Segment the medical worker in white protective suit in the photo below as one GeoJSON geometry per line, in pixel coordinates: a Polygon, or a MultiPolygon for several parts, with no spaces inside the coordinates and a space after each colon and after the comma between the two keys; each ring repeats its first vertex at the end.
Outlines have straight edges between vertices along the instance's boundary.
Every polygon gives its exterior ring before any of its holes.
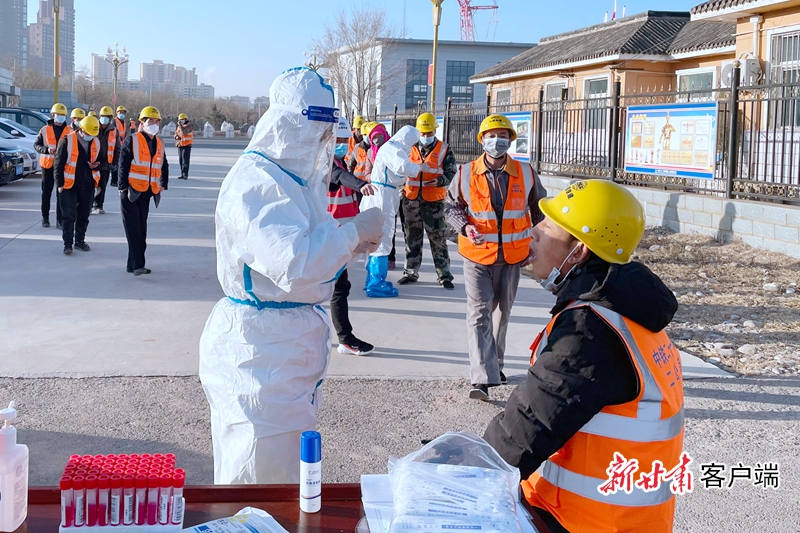
{"type": "Polygon", "coordinates": [[[216,484],[256,483],[299,483],[299,434],[316,428],[322,383],[330,357],[330,320],[320,305],[331,298],[337,276],[354,256],[377,249],[384,217],[379,209],[367,210],[340,227],[327,211],[327,193],[338,120],[332,89],[313,71],[302,66],[280,74],[269,91],[271,106],[257,124],[253,138],[223,182],[216,210],[217,275],[226,296],[215,305],[200,340],[200,377],[210,406],[216,484]]]}
{"type": "Polygon", "coordinates": [[[377,187],[377,192],[371,196],[365,196],[360,203],[361,212],[374,207],[380,207],[385,217],[381,242],[377,250],[371,254],[367,263],[367,278],[365,288],[368,297],[398,297],[398,290],[386,279],[388,272],[388,256],[392,248],[392,240],[395,230],[395,217],[400,204],[400,189],[404,186],[407,176],[415,176],[419,174],[421,166],[410,161],[411,148],[420,140],[420,132],[412,126],[405,126],[378,149],[371,175],[371,183],[377,187]]]}

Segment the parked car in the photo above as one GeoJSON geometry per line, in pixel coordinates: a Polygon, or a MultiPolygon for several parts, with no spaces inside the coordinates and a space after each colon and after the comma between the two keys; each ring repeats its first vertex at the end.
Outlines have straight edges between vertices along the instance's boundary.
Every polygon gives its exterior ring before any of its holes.
{"type": "Polygon", "coordinates": [[[10,144],[4,140],[0,140],[0,186],[8,184],[22,179],[24,172],[24,164],[22,154],[20,150],[17,146],[10,144]]]}
{"type": "Polygon", "coordinates": [[[39,130],[34,131],[34,130],[12,120],[4,118],[0,118],[0,128],[10,134],[16,137],[21,137],[32,138],[35,140],[38,135],[39,130]]]}
{"type": "Polygon", "coordinates": [[[39,133],[23,125],[8,119],[0,118],[0,132],[4,131],[14,138],[6,139],[20,146],[24,161],[24,175],[27,176],[40,171],[38,153],[34,150],[33,145],[39,133]]]}
{"type": "Polygon", "coordinates": [[[4,107],[0,107],[0,118],[8,119],[23,125],[37,132],[45,125],[50,118],[49,116],[39,112],[27,109],[4,107]]]}
{"type": "Polygon", "coordinates": [[[24,167],[23,174],[26,177],[33,174],[37,173],[40,169],[39,162],[38,153],[33,150],[23,147],[19,147],[22,154],[24,167]]]}
{"type": "Polygon", "coordinates": [[[7,142],[8,144],[12,144],[23,148],[27,148],[33,150],[33,146],[36,138],[35,136],[16,136],[12,134],[5,131],[4,129],[0,128],[0,139],[7,142]]]}

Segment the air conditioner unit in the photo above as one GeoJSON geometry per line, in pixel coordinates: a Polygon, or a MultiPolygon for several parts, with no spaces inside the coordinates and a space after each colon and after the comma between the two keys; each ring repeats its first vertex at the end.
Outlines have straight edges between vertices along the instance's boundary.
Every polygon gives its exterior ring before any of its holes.
{"type": "MultiPolygon", "coordinates": [[[[763,80],[763,72],[759,60],[754,58],[745,58],[740,61],[740,86],[752,86],[757,85],[763,80]]],[[[724,61],[721,66],[721,71],[720,84],[722,88],[729,88],[731,85],[731,80],[733,73],[734,65],[734,61],[724,61]]]]}

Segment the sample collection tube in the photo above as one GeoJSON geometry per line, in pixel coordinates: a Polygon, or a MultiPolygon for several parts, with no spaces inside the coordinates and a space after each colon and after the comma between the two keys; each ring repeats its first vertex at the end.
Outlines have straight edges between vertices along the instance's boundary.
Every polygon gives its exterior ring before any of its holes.
{"type": "Polygon", "coordinates": [[[134,524],[151,526],[173,524],[182,524],[184,512],[183,491],[185,484],[185,470],[175,468],[175,454],[119,454],[115,455],[72,455],[65,467],[59,483],[61,494],[61,526],[66,527],[125,526],[134,524]]]}

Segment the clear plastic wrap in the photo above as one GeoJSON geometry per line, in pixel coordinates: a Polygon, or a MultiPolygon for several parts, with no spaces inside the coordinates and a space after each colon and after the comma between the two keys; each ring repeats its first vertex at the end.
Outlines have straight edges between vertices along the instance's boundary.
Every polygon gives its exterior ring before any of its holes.
{"type": "Polygon", "coordinates": [[[471,432],[448,432],[417,451],[401,459],[390,459],[389,472],[394,494],[393,513],[389,533],[413,531],[438,532],[446,533],[455,530],[474,530],[489,533],[521,532],[521,527],[517,517],[517,507],[520,478],[519,470],[505,462],[487,442],[471,432]]]}

